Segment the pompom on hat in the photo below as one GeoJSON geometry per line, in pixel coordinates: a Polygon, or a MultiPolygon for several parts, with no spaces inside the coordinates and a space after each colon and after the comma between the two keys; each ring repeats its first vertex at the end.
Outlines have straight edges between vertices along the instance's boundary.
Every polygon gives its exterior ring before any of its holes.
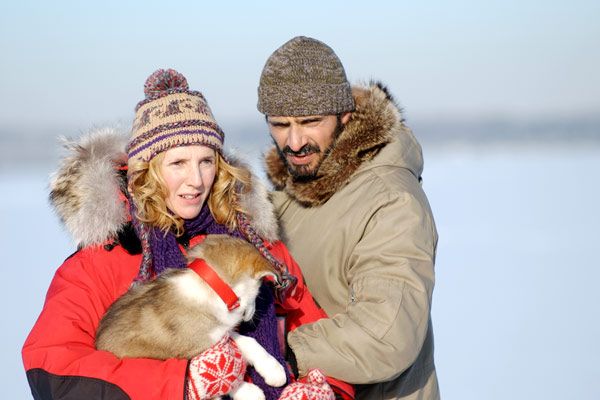
{"type": "Polygon", "coordinates": [[[191,91],[185,77],[180,73],[172,69],[159,69],[149,76],[144,85],[145,99],[137,104],[135,117],[132,130],[132,136],[126,148],[129,161],[150,161],[153,157],[162,152],[174,147],[190,145],[204,145],[221,152],[225,135],[218,125],[202,93],[198,91],[191,91]]]}

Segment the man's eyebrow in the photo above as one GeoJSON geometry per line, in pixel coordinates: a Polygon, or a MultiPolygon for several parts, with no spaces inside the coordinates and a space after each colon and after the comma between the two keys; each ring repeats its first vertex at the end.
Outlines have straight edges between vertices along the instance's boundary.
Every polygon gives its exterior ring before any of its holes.
{"type": "Polygon", "coordinates": [[[298,120],[296,121],[300,124],[308,124],[313,122],[317,122],[322,120],[322,117],[311,117],[307,118],[298,120]]]}
{"type": "Polygon", "coordinates": [[[290,122],[286,121],[273,121],[275,120],[268,119],[267,121],[270,125],[279,126],[289,126],[290,124],[290,122]]]}

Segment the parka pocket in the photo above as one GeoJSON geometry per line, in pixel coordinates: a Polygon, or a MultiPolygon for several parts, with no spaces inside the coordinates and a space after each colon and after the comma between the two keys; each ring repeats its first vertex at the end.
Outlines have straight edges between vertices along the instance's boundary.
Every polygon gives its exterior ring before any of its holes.
{"type": "Polygon", "coordinates": [[[351,300],[347,312],[350,318],[358,324],[364,330],[377,339],[383,338],[394,324],[397,318],[400,309],[402,305],[403,295],[405,288],[405,281],[374,278],[370,277],[356,281],[351,285],[351,300]]]}

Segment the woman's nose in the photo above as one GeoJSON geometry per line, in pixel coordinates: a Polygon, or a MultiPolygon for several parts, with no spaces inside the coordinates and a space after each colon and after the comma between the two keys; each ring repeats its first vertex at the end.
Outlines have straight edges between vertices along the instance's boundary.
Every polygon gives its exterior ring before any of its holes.
{"type": "Polygon", "coordinates": [[[202,187],[203,185],[203,181],[202,172],[201,168],[197,166],[192,166],[194,167],[191,167],[188,173],[188,178],[187,180],[189,185],[195,187],[202,187]]]}

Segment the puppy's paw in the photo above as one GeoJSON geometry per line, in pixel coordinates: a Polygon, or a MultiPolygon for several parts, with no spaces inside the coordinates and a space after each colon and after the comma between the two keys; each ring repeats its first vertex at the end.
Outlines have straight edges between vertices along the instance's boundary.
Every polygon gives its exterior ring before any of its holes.
{"type": "Polygon", "coordinates": [[[265,380],[268,385],[275,387],[279,387],[283,386],[286,382],[286,376],[284,368],[281,364],[274,359],[270,359],[269,362],[264,365],[259,369],[255,367],[259,373],[265,380]]]}
{"type": "Polygon", "coordinates": [[[251,383],[247,382],[242,382],[236,390],[231,393],[233,400],[265,400],[265,396],[261,389],[257,386],[251,383]]]}

